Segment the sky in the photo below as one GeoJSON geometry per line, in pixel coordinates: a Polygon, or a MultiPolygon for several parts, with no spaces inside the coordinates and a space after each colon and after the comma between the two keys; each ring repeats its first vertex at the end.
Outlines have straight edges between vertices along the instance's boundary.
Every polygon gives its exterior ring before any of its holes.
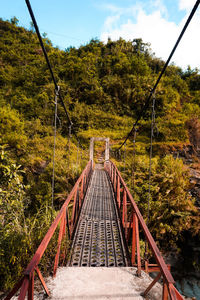
{"type": "MultiPolygon", "coordinates": [[[[150,47],[155,56],[166,61],[183,27],[185,22],[197,0],[30,0],[41,33],[47,33],[48,38],[52,41],[53,45],[58,47],[63,50],[71,46],[79,47],[80,45],[84,45],[93,38],[97,38],[105,43],[109,37],[113,40],[117,40],[121,37],[127,40],[132,40],[136,38],[142,38],[145,43],[150,43],[150,47]]],[[[200,26],[200,5],[186,32],[171,62],[185,69],[190,65],[192,69],[196,68],[200,69],[200,36],[199,32],[200,26]]],[[[30,29],[30,24],[31,20],[26,5],[25,0],[8,0],[6,1],[1,1],[0,17],[5,20],[9,20],[15,15],[19,20],[19,25],[30,29]]]]}

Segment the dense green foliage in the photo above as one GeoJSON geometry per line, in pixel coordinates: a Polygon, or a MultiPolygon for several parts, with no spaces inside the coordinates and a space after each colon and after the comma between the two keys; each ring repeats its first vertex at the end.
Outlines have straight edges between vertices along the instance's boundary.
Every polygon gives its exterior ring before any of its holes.
{"type": "MultiPolygon", "coordinates": [[[[0,135],[1,153],[0,174],[1,178],[0,191],[0,243],[1,247],[0,258],[1,278],[0,289],[8,289],[20,274],[41,240],[51,221],[51,187],[53,144],[54,88],[35,32],[17,26],[17,19],[13,18],[10,22],[0,20],[0,135]]],[[[139,39],[127,42],[121,39],[115,42],[109,40],[106,44],[94,39],[88,44],[77,49],[72,47],[63,51],[53,47],[50,41],[44,36],[44,43],[57,79],[62,91],[64,101],[70,113],[76,133],[87,150],[90,136],[101,136],[110,137],[113,149],[118,146],[129,131],[158,75],[164,63],[152,55],[149,46],[139,39]]],[[[186,230],[196,234],[195,229],[199,226],[194,202],[188,192],[189,186],[189,175],[181,160],[168,156],[164,157],[154,156],[152,168],[152,188],[149,226],[154,236],[163,248],[168,244],[176,249],[176,242],[186,230]]],[[[170,65],[156,92],[156,121],[159,133],[154,146],[158,155],[164,143],[173,145],[190,143],[192,130],[188,131],[188,121],[200,117],[200,76],[197,70],[188,69],[185,73],[178,67],[170,65]]],[[[59,104],[58,113],[59,117],[56,148],[55,183],[55,200],[53,214],[59,208],[87,161],[88,155],[86,150],[81,153],[74,138],[68,140],[68,125],[63,108],[59,104]]],[[[136,150],[137,156],[135,168],[135,183],[133,191],[132,177],[133,161],[132,156],[133,146],[130,142],[127,146],[125,176],[127,182],[134,193],[137,202],[145,216],[147,211],[148,185],[148,156],[150,124],[150,108],[141,123],[136,150]]],[[[116,162],[123,172],[123,164],[117,158],[116,162]]]]}

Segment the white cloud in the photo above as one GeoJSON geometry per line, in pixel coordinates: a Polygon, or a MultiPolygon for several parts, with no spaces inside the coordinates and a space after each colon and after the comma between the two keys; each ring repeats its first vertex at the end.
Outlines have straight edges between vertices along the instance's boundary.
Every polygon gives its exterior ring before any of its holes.
{"type": "Polygon", "coordinates": [[[113,15],[115,16],[111,16],[107,17],[107,18],[104,25],[105,27],[108,31],[112,30],[113,27],[120,18],[120,15],[113,15]]]}
{"type": "Polygon", "coordinates": [[[184,10],[188,11],[192,9],[196,1],[197,0],[179,0],[179,8],[180,10],[184,10]]]}
{"type": "MultiPolygon", "coordinates": [[[[101,36],[101,39],[106,42],[109,36],[112,40],[116,40],[121,37],[127,40],[132,40],[135,38],[142,38],[144,42],[150,42],[152,50],[156,55],[166,61],[182,29],[188,15],[184,17],[179,24],[168,20],[167,15],[168,13],[166,8],[161,0],[156,0],[152,2],[152,9],[150,14],[146,12],[143,4],[135,6],[124,9],[115,7],[115,10],[112,10],[112,17],[108,17],[105,21],[101,36]],[[127,20],[123,22],[125,16],[127,20]]],[[[196,67],[200,69],[200,41],[199,37],[200,17],[200,10],[194,17],[185,34],[171,61],[185,69],[189,64],[192,68],[196,67]]],[[[188,5],[189,0],[179,0],[179,5],[180,9],[189,10],[191,5],[188,5]]]]}
{"type": "Polygon", "coordinates": [[[149,6],[154,8],[155,9],[160,11],[162,15],[168,16],[168,12],[166,7],[163,2],[163,0],[151,0],[150,4],[149,5],[149,6]]]}

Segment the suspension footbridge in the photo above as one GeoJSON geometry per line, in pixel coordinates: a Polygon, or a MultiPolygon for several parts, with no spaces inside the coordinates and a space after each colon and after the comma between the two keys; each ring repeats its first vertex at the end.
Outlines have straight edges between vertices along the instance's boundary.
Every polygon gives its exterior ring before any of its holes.
{"type": "MultiPolygon", "coordinates": [[[[56,283],[56,275],[58,269],[59,280],[65,282],[61,289],[62,293],[56,296],[52,294],[52,299],[145,299],[180,300],[184,299],[175,287],[175,283],[170,271],[170,267],[165,263],[161,253],[158,248],[120,172],[115,165],[109,158],[109,140],[104,138],[96,138],[98,140],[104,140],[106,144],[105,151],[105,159],[102,165],[95,165],[93,159],[93,143],[96,139],[92,137],[90,147],[90,158],[85,168],[75,184],[35,253],[32,259],[23,273],[21,278],[4,300],[9,300],[17,295],[18,300],[23,300],[27,296],[29,300],[34,300],[35,284],[35,277],[38,277],[44,290],[44,294],[50,296],[50,290],[47,282],[44,278],[40,269],[40,262],[57,229],[58,231],[58,239],[55,257],[52,269],[53,277],[56,283]],[[159,295],[152,291],[158,282],[162,288],[159,295]],[[82,283],[79,287],[80,293],[74,292],[80,282],[81,277],[82,283]],[[155,273],[153,279],[145,274],[155,273]],[[145,243],[145,252],[141,249],[145,243]],[[62,265],[62,270],[57,268],[62,265]],[[122,294],[122,290],[127,291],[122,294]],[[92,293],[90,287],[93,287],[92,293]]],[[[150,101],[181,39],[198,7],[200,1],[198,0],[195,5],[173,49],[148,97],[131,130],[118,150],[122,148],[130,137],[136,136],[137,126],[149,106],[150,101]]],[[[25,0],[27,5],[49,69],[55,86],[55,101],[56,105],[58,97],[66,114],[71,135],[71,130],[81,145],[74,129],[50,64],[29,0],[25,0]]],[[[155,114],[154,107],[155,99],[153,99],[151,146],[155,114]]],[[[56,132],[56,120],[57,106],[56,106],[55,121],[55,134],[56,132]]]]}
{"type": "MultiPolygon", "coordinates": [[[[167,265],[166,265],[158,248],[146,225],[140,212],[117,167],[108,159],[105,160],[103,165],[100,164],[94,165],[92,153],[93,148],[90,147],[90,160],[63,205],[57,216],[26,269],[22,278],[4,300],[10,300],[19,289],[19,295],[18,299],[23,300],[28,294],[28,299],[34,299],[34,278],[37,273],[46,294],[50,294],[49,290],[39,268],[39,264],[45,251],[49,244],[57,228],[59,229],[57,249],[53,269],[53,275],[55,278],[59,262],[67,261],[64,265],[66,273],[71,268],[82,268],[81,272],[83,277],[88,275],[87,267],[94,267],[107,268],[116,267],[116,273],[119,267],[134,267],[136,271],[136,275],[141,278],[144,270],[147,274],[157,271],[157,275],[142,292],[142,296],[138,293],[136,297],[146,297],[151,290],[159,280],[163,287],[161,299],[184,299],[174,286],[174,280],[167,265]],[[147,247],[151,253],[151,257],[142,257],[140,240],[145,241],[147,247]],[[71,245],[62,247],[62,243],[71,240],[71,245]]],[[[106,158],[109,157],[109,144],[106,142],[106,158]]],[[[96,282],[95,278],[90,278],[88,285],[90,286],[92,282],[96,282]]],[[[109,278],[112,285],[113,273],[109,278]]],[[[109,280],[106,287],[109,289],[109,280]]],[[[145,286],[141,281],[140,286],[145,286]]],[[[78,269],[72,272],[80,272],[78,269]]],[[[131,280],[128,278],[127,283],[131,280]]],[[[92,274],[93,271],[88,271],[92,274]]]]}

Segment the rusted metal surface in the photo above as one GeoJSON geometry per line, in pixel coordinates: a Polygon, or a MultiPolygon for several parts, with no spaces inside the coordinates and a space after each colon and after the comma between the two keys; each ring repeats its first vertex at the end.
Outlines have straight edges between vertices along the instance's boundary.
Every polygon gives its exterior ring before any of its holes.
{"type": "Polygon", "coordinates": [[[58,245],[57,251],[55,259],[53,274],[54,278],[56,275],[56,273],[59,261],[60,251],[62,239],[64,231],[64,227],[65,223],[66,214],[63,214],[63,216],[61,220],[60,231],[59,229],[58,245]]]}
{"type": "Polygon", "coordinates": [[[6,297],[4,300],[8,300],[12,298],[17,292],[20,288],[24,280],[24,275],[18,283],[17,281],[17,283],[12,290],[6,297]]]}
{"type": "Polygon", "coordinates": [[[161,277],[161,273],[159,273],[148,287],[142,295],[145,297],[146,297],[149,292],[152,288],[158,281],[161,277]]]}
{"type": "Polygon", "coordinates": [[[179,300],[184,298],[180,294],[176,294],[174,285],[174,280],[170,272],[168,267],[165,263],[163,258],[152,236],[148,229],[140,212],[134,200],[123,179],[119,171],[115,165],[111,161],[107,161],[104,165],[105,170],[108,172],[111,181],[113,185],[113,189],[117,198],[121,198],[116,200],[123,208],[121,211],[119,206],[118,208],[121,213],[122,223],[124,227],[125,232],[125,236],[128,244],[130,237],[130,233],[132,230],[131,256],[131,260],[134,266],[136,258],[137,255],[137,262],[138,274],[140,274],[142,269],[150,271],[154,270],[158,270],[162,275],[164,284],[163,289],[163,295],[162,300],[168,299],[168,295],[171,299],[175,299],[179,300]],[[143,231],[145,237],[156,261],[158,266],[151,267],[147,266],[148,262],[146,262],[146,266],[142,267],[141,265],[140,250],[140,246],[138,241],[139,235],[138,222],[140,227],[143,231]],[[129,208],[133,213],[133,217],[130,219],[127,212],[129,208]],[[119,190],[123,190],[123,193],[116,192],[119,190]],[[129,202],[129,207],[127,206],[129,202]]]}
{"type": "Polygon", "coordinates": [[[163,285],[163,287],[162,300],[168,300],[168,289],[167,284],[164,280],[163,285]]]}
{"type": "Polygon", "coordinates": [[[175,285],[169,284],[168,286],[169,294],[171,295],[171,299],[174,300],[174,299],[177,300],[181,300],[183,299],[182,296],[174,286],[175,285]]]}
{"type": "Polygon", "coordinates": [[[69,265],[72,266],[104,266],[108,267],[117,266],[127,266],[128,264],[124,243],[122,236],[119,217],[111,185],[104,170],[99,169],[95,169],[93,173],[87,193],[84,202],[75,234],[72,246],[72,253],[69,265]]]}
{"type": "Polygon", "coordinates": [[[137,265],[138,269],[137,272],[138,276],[141,276],[141,263],[140,248],[139,236],[139,232],[138,219],[134,213],[134,218],[133,227],[135,227],[136,241],[137,257],[137,265]]]}
{"type": "Polygon", "coordinates": [[[29,279],[28,297],[28,300],[33,300],[34,296],[34,275],[35,275],[33,271],[30,281],[29,279]]]}
{"type": "Polygon", "coordinates": [[[53,235],[59,224],[60,224],[60,230],[59,234],[57,252],[55,260],[54,269],[54,274],[56,274],[56,270],[59,263],[60,248],[63,237],[65,237],[66,225],[67,225],[70,236],[67,236],[70,238],[73,233],[78,217],[79,212],[89,181],[92,170],[92,163],[93,162],[89,161],[86,167],[68,196],[57,216],[52,224],[49,229],[35,253],[31,261],[24,272],[24,276],[14,288],[8,295],[5,300],[10,300],[17,291],[21,287],[20,293],[18,299],[23,300],[28,292],[28,299],[33,299],[34,281],[34,271],[36,270],[43,286],[47,294],[49,294],[48,290],[46,286],[43,278],[38,268],[38,265],[53,235]],[[71,219],[69,221],[68,208],[69,203],[74,200],[73,207],[74,207],[71,219]],[[80,188],[82,190],[81,197],[77,195],[80,188]]]}
{"type": "Polygon", "coordinates": [[[29,288],[29,278],[26,276],[23,281],[19,296],[18,300],[19,299],[20,300],[24,300],[26,296],[28,288],[29,288]]]}
{"type": "Polygon", "coordinates": [[[47,295],[49,296],[50,294],[45,282],[43,277],[38,267],[36,267],[36,271],[42,285],[47,295]]]}
{"type": "MultiPolygon", "coordinates": [[[[132,265],[135,264],[136,252],[136,226],[134,226],[133,225],[132,234],[132,244],[131,259],[132,265]]],[[[135,225],[135,217],[136,219],[135,214],[134,212],[133,217],[133,221],[134,225],[135,225]]]]}
{"type": "Polygon", "coordinates": [[[123,190],[123,211],[122,220],[122,224],[124,228],[125,232],[125,238],[127,241],[127,197],[126,192],[127,191],[123,190]]]}
{"type": "MultiPolygon", "coordinates": [[[[141,265],[141,270],[145,271],[147,273],[153,273],[160,272],[160,267],[156,264],[150,264],[146,261],[145,260],[144,264],[141,265]]],[[[169,265],[166,266],[168,267],[169,271],[171,270],[171,266],[169,265]]],[[[133,263],[135,264],[132,264],[133,267],[137,267],[137,264],[133,263]]]]}

